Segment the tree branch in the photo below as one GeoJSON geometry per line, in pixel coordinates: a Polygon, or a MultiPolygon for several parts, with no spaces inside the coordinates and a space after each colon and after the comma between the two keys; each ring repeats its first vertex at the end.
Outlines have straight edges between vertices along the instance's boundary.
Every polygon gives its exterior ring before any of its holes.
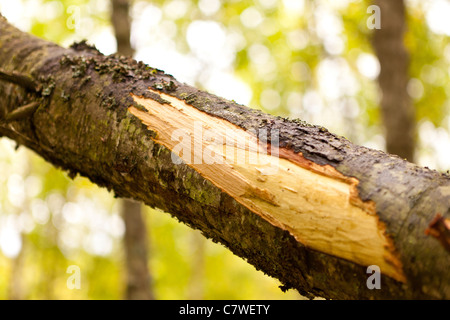
{"type": "MultiPolygon", "coordinates": [[[[129,197],[166,211],[214,241],[219,242],[260,270],[280,280],[285,288],[294,288],[304,295],[341,299],[450,298],[450,256],[440,242],[424,233],[438,211],[448,220],[450,204],[450,176],[419,167],[395,156],[358,146],[319,127],[262,113],[180,83],[171,76],[129,58],[115,55],[106,57],[86,46],[64,49],[21,32],[0,17],[0,68],[32,74],[37,78],[51,78],[54,87],[46,105],[37,109],[30,121],[18,122],[13,129],[0,122],[0,133],[25,145],[59,168],[91,178],[94,183],[112,190],[119,197],[129,197]],[[379,265],[382,275],[382,288],[378,290],[367,289],[368,265],[379,265]]],[[[11,91],[9,86],[0,83],[0,108],[11,110],[17,98],[25,101],[24,93],[11,91]]]]}

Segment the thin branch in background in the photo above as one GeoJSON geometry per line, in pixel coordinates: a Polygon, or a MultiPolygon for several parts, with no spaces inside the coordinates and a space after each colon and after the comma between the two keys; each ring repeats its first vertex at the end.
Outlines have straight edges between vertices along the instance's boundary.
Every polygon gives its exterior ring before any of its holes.
{"type": "Polygon", "coordinates": [[[127,275],[126,280],[126,300],[151,300],[155,299],[154,295],[151,289],[151,277],[148,268],[148,257],[147,234],[146,226],[142,214],[142,204],[136,201],[128,199],[121,199],[121,209],[124,220],[125,227],[124,246],[125,250],[127,275]]]}
{"type": "Polygon", "coordinates": [[[7,114],[5,118],[6,122],[10,122],[25,119],[31,117],[37,109],[41,103],[36,101],[20,107],[7,114]]]}

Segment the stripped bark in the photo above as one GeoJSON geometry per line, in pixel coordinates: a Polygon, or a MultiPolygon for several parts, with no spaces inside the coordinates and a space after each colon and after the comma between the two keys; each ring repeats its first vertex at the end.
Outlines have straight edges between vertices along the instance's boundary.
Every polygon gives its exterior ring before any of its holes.
{"type": "Polygon", "coordinates": [[[16,108],[42,98],[39,107],[30,117],[10,122],[0,121],[0,133],[33,150],[48,161],[72,174],[81,174],[97,184],[113,191],[119,197],[129,197],[166,211],[214,241],[219,242],[260,270],[282,282],[284,289],[294,288],[304,295],[343,299],[433,298],[450,299],[450,256],[440,241],[425,232],[438,212],[447,223],[450,215],[450,176],[414,165],[398,157],[356,145],[319,127],[262,113],[180,83],[171,76],[131,59],[114,55],[105,57],[92,47],[80,42],[67,49],[20,32],[0,17],[0,67],[5,71],[28,75],[43,87],[36,93],[14,83],[0,81],[0,112],[4,117],[16,108]],[[261,158],[270,161],[279,160],[279,172],[273,176],[263,175],[264,165],[230,164],[214,165],[190,163],[180,154],[186,162],[174,163],[172,153],[178,146],[172,144],[171,135],[176,127],[189,135],[195,128],[196,120],[222,134],[230,127],[242,138],[257,139],[245,149],[246,158],[263,145],[252,132],[267,132],[269,147],[275,144],[270,133],[279,131],[278,158],[271,152],[261,158]],[[368,290],[366,271],[372,256],[382,270],[381,290],[368,290]]]}

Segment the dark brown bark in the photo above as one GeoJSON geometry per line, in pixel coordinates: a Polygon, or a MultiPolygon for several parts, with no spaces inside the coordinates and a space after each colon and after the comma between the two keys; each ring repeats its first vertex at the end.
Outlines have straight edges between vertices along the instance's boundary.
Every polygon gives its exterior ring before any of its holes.
{"type": "Polygon", "coordinates": [[[376,0],[374,3],[380,7],[381,17],[381,29],[374,29],[373,45],[380,63],[380,72],[378,80],[382,95],[381,102],[381,111],[383,123],[385,128],[386,148],[387,152],[398,155],[403,158],[409,161],[414,161],[415,140],[415,110],[407,91],[407,86],[409,78],[408,68],[409,64],[409,56],[404,44],[404,35],[406,27],[405,10],[404,0],[376,0]]]}
{"type": "MultiPolygon", "coordinates": [[[[127,275],[126,286],[126,299],[130,300],[143,299],[154,299],[154,295],[150,285],[151,281],[147,260],[148,258],[147,231],[145,227],[145,221],[142,216],[142,205],[126,198],[121,200],[122,213],[125,223],[125,236],[124,249],[127,257],[126,262],[127,275]]],[[[112,11],[111,14],[111,19],[115,33],[118,49],[116,53],[127,56],[132,56],[133,50],[130,41],[131,24],[129,17],[129,0],[111,0],[112,11]]]]}
{"type": "MultiPolygon", "coordinates": [[[[286,288],[294,288],[304,295],[341,299],[450,298],[450,256],[440,242],[424,233],[438,212],[447,220],[450,215],[450,176],[435,171],[419,167],[398,157],[356,145],[317,126],[272,116],[215,96],[178,82],[171,76],[130,59],[113,55],[106,57],[84,43],[65,49],[21,32],[0,18],[0,68],[28,75],[43,85],[39,95],[43,97],[42,103],[31,117],[10,123],[0,121],[0,133],[33,150],[48,161],[74,175],[81,174],[97,184],[114,191],[116,196],[132,198],[166,211],[193,228],[200,229],[205,236],[228,247],[231,251],[267,274],[280,280],[286,288]],[[376,214],[384,225],[402,262],[405,284],[383,275],[381,290],[368,290],[366,267],[304,246],[287,231],[278,227],[238,202],[188,165],[173,163],[170,150],[152,140],[153,135],[141,121],[127,111],[131,104],[140,109],[129,93],[165,103],[160,97],[148,91],[149,87],[179,99],[211,116],[224,119],[244,129],[280,130],[280,149],[295,153],[300,153],[312,163],[331,166],[345,176],[357,178],[359,195],[364,200],[372,200],[376,207],[376,214]]],[[[37,99],[37,94],[11,83],[0,81],[0,114],[6,114],[37,99]]]]}

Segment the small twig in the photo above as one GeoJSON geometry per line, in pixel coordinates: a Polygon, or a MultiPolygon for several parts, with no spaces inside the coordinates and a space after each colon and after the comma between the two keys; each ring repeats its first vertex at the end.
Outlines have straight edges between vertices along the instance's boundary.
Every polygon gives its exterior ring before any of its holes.
{"type": "Polygon", "coordinates": [[[30,117],[36,110],[39,106],[41,102],[32,102],[32,103],[22,106],[12,111],[11,113],[7,114],[5,118],[6,122],[10,122],[18,120],[21,120],[30,117]]]}
{"type": "Polygon", "coordinates": [[[4,72],[6,71],[0,69],[0,80],[2,80],[10,82],[18,85],[29,90],[36,92],[40,91],[40,85],[28,76],[14,72],[4,72]]]}

